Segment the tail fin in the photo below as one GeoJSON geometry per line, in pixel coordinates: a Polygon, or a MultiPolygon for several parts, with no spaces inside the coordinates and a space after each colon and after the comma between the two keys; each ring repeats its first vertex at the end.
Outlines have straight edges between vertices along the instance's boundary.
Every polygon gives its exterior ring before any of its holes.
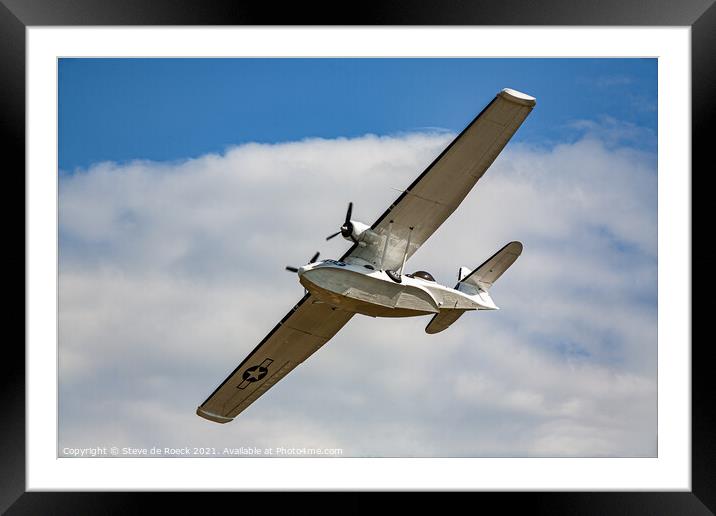
{"type": "Polygon", "coordinates": [[[507,244],[491,257],[473,271],[469,273],[467,268],[461,266],[458,277],[458,285],[462,283],[476,287],[481,290],[487,292],[494,283],[516,260],[520,255],[524,246],[519,241],[514,241],[507,244]]]}
{"type": "MultiPolygon", "coordinates": [[[[523,247],[520,242],[514,241],[509,243],[473,271],[471,271],[466,267],[460,267],[458,274],[458,283],[455,288],[470,295],[478,302],[480,310],[494,310],[498,309],[489,293],[489,289],[494,283],[516,260],[521,254],[523,247]]],[[[444,331],[465,313],[465,309],[441,309],[439,313],[435,314],[425,329],[427,333],[432,334],[444,331]]]]}

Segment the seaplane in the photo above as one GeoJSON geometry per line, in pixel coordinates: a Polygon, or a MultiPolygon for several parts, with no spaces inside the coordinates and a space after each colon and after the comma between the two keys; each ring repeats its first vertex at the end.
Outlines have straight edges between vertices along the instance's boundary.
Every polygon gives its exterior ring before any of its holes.
{"type": "Polygon", "coordinates": [[[318,252],[303,266],[285,268],[296,275],[306,294],[296,304],[197,409],[196,414],[212,422],[225,423],[232,421],[270,388],[329,341],[356,314],[374,317],[399,317],[432,316],[424,329],[429,335],[445,331],[466,312],[498,309],[491,296],[491,287],[522,253],[523,245],[517,241],[508,243],[474,270],[460,266],[455,287],[440,285],[428,271],[405,272],[406,262],[451,215],[491,165],[536,105],[536,98],[512,89],[503,89],[398,197],[372,225],[353,219],[353,203],[349,202],[344,221],[338,231],[328,236],[327,241],[340,235],[352,245],[339,259],[321,259],[318,252]]]}

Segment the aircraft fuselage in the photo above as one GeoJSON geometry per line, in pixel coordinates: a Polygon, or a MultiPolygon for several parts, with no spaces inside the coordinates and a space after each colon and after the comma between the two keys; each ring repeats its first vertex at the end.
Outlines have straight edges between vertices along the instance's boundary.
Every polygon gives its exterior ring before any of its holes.
{"type": "Polygon", "coordinates": [[[300,283],[321,301],[346,311],[358,313],[374,317],[407,317],[440,313],[444,310],[464,310],[497,309],[487,293],[473,295],[421,278],[402,275],[400,284],[390,278],[385,271],[375,270],[366,264],[341,262],[334,260],[325,260],[300,267],[298,271],[300,283]]]}

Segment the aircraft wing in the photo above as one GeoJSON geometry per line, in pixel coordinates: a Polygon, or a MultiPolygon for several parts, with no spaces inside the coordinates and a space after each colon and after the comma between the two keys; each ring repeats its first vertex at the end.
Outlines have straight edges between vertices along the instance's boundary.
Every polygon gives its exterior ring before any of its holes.
{"type": "Polygon", "coordinates": [[[307,293],[258,345],[197,409],[197,415],[217,423],[226,423],[230,421],[335,335],[350,319],[354,314],[335,309],[325,303],[316,303],[316,298],[307,293]]]}
{"type": "Polygon", "coordinates": [[[357,245],[352,246],[341,259],[352,257],[362,258],[385,270],[396,270],[401,266],[404,253],[412,227],[408,252],[408,258],[428,239],[458,206],[495,159],[537,103],[534,98],[514,90],[503,89],[400,196],[370,228],[378,236],[364,247],[357,245]],[[390,225],[390,238],[382,265],[380,261],[390,225]]]}

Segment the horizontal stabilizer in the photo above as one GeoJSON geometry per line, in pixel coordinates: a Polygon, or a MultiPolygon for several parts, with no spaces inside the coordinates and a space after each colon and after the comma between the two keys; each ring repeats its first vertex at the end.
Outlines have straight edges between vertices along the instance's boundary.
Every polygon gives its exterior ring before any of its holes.
{"type": "Polygon", "coordinates": [[[456,321],[466,310],[453,309],[451,310],[444,310],[434,315],[428,324],[425,329],[426,333],[433,334],[440,332],[446,329],[456,321]]]}
{"type": "Polygon", "coordinates": [[[462,278],[465,268],[461,268],[459,273],[460,277],[459,282],[477,287],[485,291],[489,290],[494,283],[516,260],[521,254],[523,247],[521,243],[517,241],[513,241],[506,245],[477,268],[466,276],[462,278]]]}

